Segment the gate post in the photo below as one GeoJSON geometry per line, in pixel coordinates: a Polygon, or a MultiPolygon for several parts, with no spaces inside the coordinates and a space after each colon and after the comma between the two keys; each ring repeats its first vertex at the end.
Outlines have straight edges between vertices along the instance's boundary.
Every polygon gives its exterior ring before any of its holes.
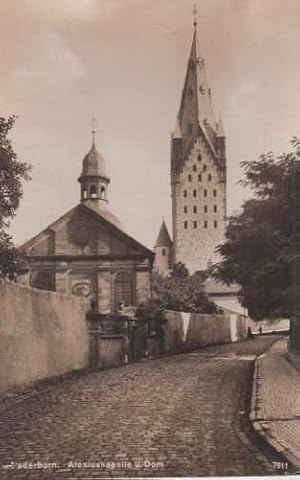
{"type": "Polygon", "coordinates": [[[100,327],[101,315],[96,312],[91,311],[86,314],[87,324],[88,324],[89,344],[89,368],[94,369],[98,368],[99,362],[99,358],[100,354],[99,349],[99,331],[100,327]]]}

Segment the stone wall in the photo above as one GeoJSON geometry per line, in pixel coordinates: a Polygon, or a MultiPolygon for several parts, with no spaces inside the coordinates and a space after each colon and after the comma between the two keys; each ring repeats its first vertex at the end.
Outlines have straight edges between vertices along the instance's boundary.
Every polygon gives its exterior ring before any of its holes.
{"type": "Polygon", "coordinates": [[[0,362],[1,366],[0,383],[0,391],[12,386],[24,385],[37,380],[63,374],[69,371],[84,368],[88,365],[88,335],[85,315],[86,309],[86,303],[81,299],[53,292],[37,290],[0,279],[0,362]]]}
{"type": "Polygon", "coordinates": [[[203,346],[226,343],[243,340],[247,338],[247,318],[241,315],[236,314],[224,315],[207,315],[170,311],[165,311],[165,317],[167,322],[164,328],[165,332],[164,343],[164,350],[166,354],[177,353],[184,351],[196,349],[203,346]]]}

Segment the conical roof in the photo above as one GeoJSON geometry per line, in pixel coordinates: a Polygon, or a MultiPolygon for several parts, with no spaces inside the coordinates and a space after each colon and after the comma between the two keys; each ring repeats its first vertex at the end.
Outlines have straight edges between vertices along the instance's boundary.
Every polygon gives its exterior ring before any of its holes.
{"type": "Polygon", "coordinates": [[[219,120],[217,126],[217,136],[220,137],[225,137],[225,134],[223,124],[221,113],[219,113],[219,120]]]}
{"type": "Polygon", "coordinates": [[[217,124],[213,110],[211,90],[208,83],[207,78],[205,62],[199,51],[196,28],[195,28],[189,57],[188,62],[184,86],[182,94],[178,117],[179,130],[183,137],[183,141],[188,143],[191,137],[198,133],[199,126],[210,143],[216,134],[217,124]]]}
{"type": "Polygon", "coordinates": [[[172,242],[166,225],[164,220],[163,220],[157,239],[155,245],[155,247],[170,247],[172,246],[172,242]]]}
{"type": "Polygon", "coordinates": [[[94,141],[90,150],[83,159],[82,166],[82,172],[80,178],[87,176],[96,176],[104,178],[108,178],[105,167],[104,159],[98,151],[95,146],[94,141]]]}
{"type": "Polygon", "coordinates": [[[181,129],[180,126],[178,118],[177,119],[175,125],[174,131],[172,135],[173,139],[181,139],[182,137],[181,129]]]}

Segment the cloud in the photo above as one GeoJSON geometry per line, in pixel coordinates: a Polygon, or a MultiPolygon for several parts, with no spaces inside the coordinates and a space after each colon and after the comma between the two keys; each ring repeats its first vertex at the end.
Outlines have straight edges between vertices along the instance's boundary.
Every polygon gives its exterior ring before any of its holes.
{"type": "Polygon", "coordinates": [[[49,1],[41,0],[23,0],[27,9],[35,12],[35,15],[43,15],[49,19],[56,21],[64,19],[68,19],[70,20],[75,19],[88,20],[94,17],[97,11],[97,0],[53,0],[49,1]]]}

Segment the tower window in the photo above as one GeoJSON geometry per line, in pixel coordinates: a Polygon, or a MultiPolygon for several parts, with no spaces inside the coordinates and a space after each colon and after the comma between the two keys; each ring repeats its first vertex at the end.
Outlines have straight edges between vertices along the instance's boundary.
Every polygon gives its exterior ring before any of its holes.
{"type": "Polygon", "coordinates": [[[210,174],[208,174],[208,181],[211,181],[212,179],[212,175],[210,174]]]}
{"type": "Polygon", "coordinates": [[[188,222],[186,221],[184,221],[184,228],[187,229],[188,227],[188,222]]]}
{"type": "Polygon", "coordinates": [[[197,221],[194,221],[193,223],[193,227],[196,228],[197,228],[197,221]]]}
{"type": "Polygon", "coordinates": [[[197,195],[197,190],[193,190],[193,197],[196,197],[197,195]]]}
{"type": "Polygon", "coordinates": [[[201,161],[202,160],[202,156],[201,153],[199,153],[197,159],[198,157],[198,161],[201,161]]]}
{"type": "Polygon", "coordinates": [[[217,205],[214,205],[213,209],[216,214],[217,211],[217,205]]]}
{"type": "Polygon", "coordinates": [[[83,198],[86,199],[87,197],[87,190],[85,190],[87,189],[83,190],[83,198]]]}
{"type": "Polygon", "coordinates": [[[202,180],[202,175],[200,174],[198,174],[198,181],[201,182],[202,180]]]}
{"type": "Polygon", "coordinates": [[[93,184],[90,188],[90,195],[93,199],[94,198],[97,196],[96,186],[94,185],[93,184]]]}
{"type": "Polygon", "coordinates": [[[205,172],[207,169],[207,167],[205,163],[203,166],[203,171],[205,172]]]}
{"type": "Polygon", "coordinates": [[[215,188],[213,191],[213,196],[216,197],[217,195],[217,191],[215,188]]]}
{"type": "Polygon", "coordinates": [[[197,171],[197,167],[194,163],[193,167],[193,171],[196,172],[197,171]]]}
{"type": "Polygon", "coordinates": [[[187,206],[184,206],[184,213],[187,213],[188,209],[187,206]]]}
{"type": "Polygon", "coordinates": [[[192,175],[189,174],[188,177],[188,181],[191,182],[192,180],[192,175]]]}
{"type": "Polygon", "coordinates": [[[101,194],[100,192],[101,198],[101,199],[105,199],[105,187],[102,186],[101,189],[101,194]]]}
{"type": "Polygon", "coordinates": [[[197,213],[197,206],[193,206],[193,212],[196,213],[197,213]]]}
{"type": "Polygon", "coordinates": [[[164,247],[162,250],[162,256],[166,256],[166,250],[164,247]]]}
{"type": "Polygon", "coordinates": [[[217,221],[215,219],[214,224],[214,228],[217,228],[217,221]]]}
{"type": "Polygon", "coordinates": [[[204,205],[204,213],[207,213],[208,212],[208,208],[207,205],[204,205]]]}
{"type": "Polygon", "coordinates": [[[186,199],[187,196],[187,190],[184,190],[183,195],[186,199]]]}
{"type": "Polygon", "coordinates": [[[204,197],[207,197],[207,190],[205,188],[204,193],[204,197]]]}
{"type": "Polygon", "coordinates": [[[204,223],[204,227],[205,229],[208,228],[208,223],[205,219],[204,223]]]}

